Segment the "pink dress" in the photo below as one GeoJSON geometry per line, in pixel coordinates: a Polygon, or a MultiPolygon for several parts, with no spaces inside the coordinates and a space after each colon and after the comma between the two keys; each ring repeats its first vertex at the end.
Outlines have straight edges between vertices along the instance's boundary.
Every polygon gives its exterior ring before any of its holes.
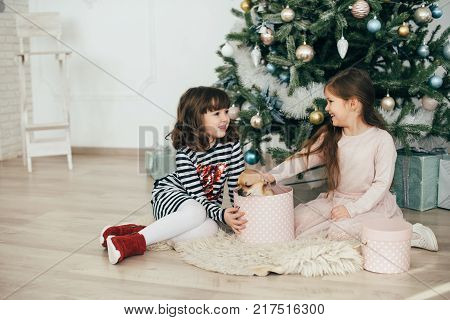
{"type": "MultiPolygon", "coordinates": [[[[357,136],[348,136],[344,134],[338,143],[338,158],[340,170],[340,181],[336,190],[328,195],[324,193],[320,194],[318,198],[307,203],[299,204],[295,209],[295,226],[296,236],[305,236],[320,232],[326,232],[329,237],[337,239],[354,238],[359,238],[363,223],[375,218],[403,218],[402,212],[396,203],[395,198],[389,191],[393,178],[397,153],[393,140],[388,131],[372,127],[357,136]],[[336,221],[331,221],[331,210],[338,205],[344,205],[352,218],[343,219],[336,221]]],[[[324,154],[314,154],[309,156],[307,165],[305,156],[286,161],[274,168],[270,172],[278,182],[311,168],[324,164],[324,154]]]]}

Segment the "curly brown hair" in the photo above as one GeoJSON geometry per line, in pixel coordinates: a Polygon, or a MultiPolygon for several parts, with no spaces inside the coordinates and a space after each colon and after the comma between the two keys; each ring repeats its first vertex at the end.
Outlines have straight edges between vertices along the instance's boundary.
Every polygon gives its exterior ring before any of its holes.
{"type": "MultiPolygon", "coordinates": [[[[178,149],[188,147],[195,151],[207,151],[210,147],[209,137],[207,134],[203,122],[203,115],[210,111],[215,111],[230,107],[230,101],[228,96],[225,91],[217,88],[200,86],[188,89],[180,98],[177,110],[177,119],[174,128],[169,134],[172,140],[173,148],[178,149]]],[[[218,142],[224,143],[229,142],[236,142],[239,138],[238,129],[234,123],[230,121],[226,134],[223,138],[218,139],[218,142]]]]}
{"type": "MultiPolygon", "coordinates": [[[[369,125],[377,127],[381,129],[385,129],[385,123],[381,117],[374,108],[375,96],[375,90],[371,79],[366,71],[354,68],[350,68],[342,71],[331,78],[327,83],[324,89],[326,89],[334,95],[342,99],[347,100],[351,98],[355,98],[362,103],[362,117],[364,122],[369,125]]],[[[338,142],[342,136],[343,127],[334,127],[329,117],[326,122],[322,125],[310,139],[306,141],[301,151],[288,158],[306,156],[307,160],[310,154],[315,154],[319,153],[324,155],[328,181],[328,192],[335,190],[338,186],[340,178],[340,171],[338,159],[338,142]],[[318,146],[311,150],[313,146],[322,137],[322,141],[318,146]]]]}

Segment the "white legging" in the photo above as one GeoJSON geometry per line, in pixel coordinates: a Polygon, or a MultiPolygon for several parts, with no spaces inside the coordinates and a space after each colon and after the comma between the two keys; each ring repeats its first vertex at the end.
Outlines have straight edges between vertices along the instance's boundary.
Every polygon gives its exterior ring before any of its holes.
{"type": "Polygon", "coordinates": [[[175,242],[195,239],[199,238],[212,236],[216,234],[218,230],[218,225],[211,219],[206,217],[206,210],[201,204],[194,200],[190,199],[183,202],[176,212],[170,214],[156,221],[140,231],[139,233],[143,235],[146,241],[146,245],[150,245],[165,240],[171,240],[175,242]]]}

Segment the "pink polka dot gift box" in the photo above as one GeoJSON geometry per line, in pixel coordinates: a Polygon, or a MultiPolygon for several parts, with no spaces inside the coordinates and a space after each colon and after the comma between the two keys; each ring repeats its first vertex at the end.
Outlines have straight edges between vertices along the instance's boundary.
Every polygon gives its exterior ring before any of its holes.
{"type": "Polygon", "coordinates": [[[410,258],[412,230],[411,224],[400,218],[396,218],[390,219],[385,218],[381,219],[375,219],[367,222],[363,225],[361,237],[362,245],[362,252],[364,260],[364,269],[372,272],[381,273],[400,273],[409,270],[410,264],[410,258]]]}
{"type": "Polygon", "coordinates": [[[245,217],[248,221],[245,229],[237,236],[243,241],[249,243],[271,243],[291,241],[295,239],[294,224],[294,214],[293,191],[292,187],[277,185],[272,188],[274,195],[268,196],[253,196],[243,197],[238,195],[236,189],[234,192],[235,205],[240,207],[241,211],[245,212],[245,217]]]}

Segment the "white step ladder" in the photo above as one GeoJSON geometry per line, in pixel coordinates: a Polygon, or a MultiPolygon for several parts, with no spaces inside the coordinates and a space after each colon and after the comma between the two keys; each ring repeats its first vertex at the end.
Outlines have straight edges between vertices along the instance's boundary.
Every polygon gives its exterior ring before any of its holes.
{"type": "MultiPolygon", "coordinates": [[[[73,169],[70,136],[69,98],[67,70],[67,60],[71,52],[62,50],[38,51],[33,52],[24,50],[23,39],[31,39],[32,37],[43,36],[52,37],[59,41],[61,34],[61,26],[59,14],[52,12],[46,12],[44,13],[29,13],[20,15],[16,15],[17,33],[19,38],[20,52],[16,55],[19,68],[20,94],[20,103],[22,138],[22,154],[24,165],[27,165],[28,172],[32,172],[32,157],[36,157],[60,155],[66,155],[69,171],[73,169]],[[27,94],[26,89],[26,80],[25,67],[32,56],[41,56],[43,55],[54,55],[58,62],[62,88],[63,88],[63,100],[62,105],[63,121],[54,123],[33,123],[30,121],[32,110],[27,106],[26,99],[27,94]],[[34,133],[38,131],[50,131],[53,130],[64,131],[64,136],[60,138],[55,138],[39,139],[35,137],[34,133]]],[[[61,44],[57,41],[58,49],[61,44]]]]}

